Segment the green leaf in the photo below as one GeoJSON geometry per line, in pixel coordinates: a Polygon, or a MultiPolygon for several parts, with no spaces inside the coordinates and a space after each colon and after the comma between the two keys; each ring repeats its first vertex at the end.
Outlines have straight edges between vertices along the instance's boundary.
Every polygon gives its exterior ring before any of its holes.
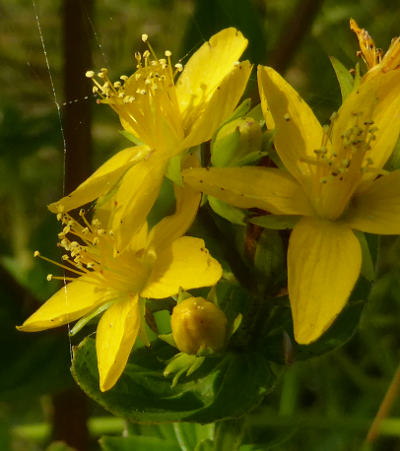
{"type": "Polygon", "coordinates": [[[292,229],[296,224],[300,218],[300,216],[288,215],[267,215],[263,216],[259,216],[247,219],[247,221],[251,223],[268,229],[277,230],[292,229]]]}
{"type": "Polygon", "coordinates": [[[342,103],[353,89],[354,85],[354,81],[352,76],[343,64],[335,57],[331,56],[330,59],[332,65],[334,69],[339,83],[342,96],[342,103]]]}
{"type": "Polygon", "coordinates": [[[175,210],[175,203],[174,186],[172,182],[168,178],[164,177],[161,187],[159,195],[150,212],[147,218],[148,223],[150,228],[160,221],[160,220],[166,216],[173,214],[175,210]]]}
{"type": "Polygon", "coordinates": [[[132,356],[121,378],[112,389],[104,393],[100,392],[94,339],[88,337],[75,349],[72,367],[72,373],[76,381],[87,394],[105,408],[114,414],[135,422],[159,422],[184,421],[205,423],[223,419],[239,417],[260,403],[265,393],[271,389],[275,378],[267,363],[259,353],[250,352],[242,353],[228,353],[218,358],[207,358],[202,367],[189,377],[183,377],[172,389],[171,380],[162,375],[167,360],[174,354],[174,350],[166,344],[159,341],[154,342],[150,349],[139,348],[132,356]],[[238,386],[246,388],[238,391],[238,386]]]}
{"type": "Polygon", "coordinates": [[[238,451],[242,442],[244,431],[244,424],[242,420],[224,420],[226,421],[219,422],[216,427],[215,438],[215,451],[238,451]]]}
{"type": "Polygon", "coordinates": [[[357,329],[365,302],[360,300],[346,304],[347,305],[330,328],[315,342],[309,345],[294,345],[294,356],[295,360],[303,360],[320,355],[322,355],[345,344],[353,335],[357,329]]]}
{"type": "Polygon", "coordinates": [[[120,134],[130,141],[137,145],[143,145],[143,142],[138,138],[132,134],[125,130],[119,130],[120,134]]]}
{"type": "Polygon", "coordinates": [[[355,235],[356,235],[360,243],[362,254],[362,260],[361,275],[365,277],[369,282],[375,281],[375,272],[374,263],[370,251],[369,247],[368,242],[364,233],[359,231],[355,231],[355,235]]]}
{"type": "Polygon", "coordinates": [[[238,106],[234,111],[232,115],[225,121],[223,125],[234,120],[242,117],[246,115],[250,109],[251,105],[251,100],[252,99],[248,98],[243,101],[238,106]]]}
{"type": "Polygon", "coordinates": [[[270,301],[275,303],[268,317],[262,328],[263,332],[259,344],[259,350],[262,351],[266,360],[284,364],[299,360],[304,360],[324,354],[344,345],[354,334],[359,324],[365,301],[369,295],[370,285],[364,278],[360,278],[354,290],[348,303],[330,328],[316,341],[308,345],[300,345],[295,342],[293,332],[289,301],[287,297],[276,298],[270,301]]]}
{"type": "Polygon", "coordinates": [[[212,196],[208,196],[208,201],[212,210],[220,216],[232,223],[240,225],[245,225],[246,221],[246,215],[245,210],[240,209],[232,206],[212,196]]]}
{"type": "Polygon", "coordinates": [[[167,167],[166,174],[165,174],[168,179],[180,186],[183,186],[182,178],[181,173],[181,169],[182,155],[176,155],[170,159],[167,167]]]}
{"type": "Polygon", "coordinates": [[[69,336],[74,336],[76,334],[87,324],[93,319],[97,316],[99,315],[111,306],[115,301],[115,299],[110,301],[103,304],[92,312],[84,316],[79,320],[77,321],[73,327],[69,332],[69,336]]]}
{"type": "Polygon", "coordinates": [[[198,443],[198,444],[195,449],[195,451],[215,451],[214,444],[213,440],[209,439],[207,439],[198,443]]]}
{"type": "Polygon", "coordinates": [[[130,451],[134,450],[147,451],[181,451],[180,446],[176,442],[150,436],[130,436],[126,437],[102,437],[99,441],[102,451],[130,451]]]}
{"type": "Polygon", "coordinates": [[[268,155],[268,152],[259,151],[255,151],[248,154],[236,161],[237,166],[254,165],[263,157],[268,155]]]}
{"type": "Polygon", "coordinates": [[[265,229],[267,230],[263,230],[257,242],[254,258],[254,266],[257,273],[257,282],[264,289],[268,289],[271,293],[272,288],[280,285],[285,280],[286,272],[286,250],[283,245],[279,232],[265,229]]]}
{"type": "Polygon", "coordinates": [[[176,348],[177,347],[174,339],[172,333],[168,333],[170,334],[162,334],[158,335],[159,339],[160,339],[165,342],[171,346],[176,348]]]}
{"type": "Polygon", "coordinates": [[[237,126],[232,132],[227,134],[223,136],[220,136],[223,129],[222,127],[220,134],[219,132],[211,145],[211,162],[213,166],[218,167],[223,167],[228,166],[230,162],[233,158],[239,146],[240,138],[240,132],[237,126]]]}
{"type": "Polygon", "coordinates": [[[221,127],[211,145],[211,161],[213,165],[217,167],[236,166],[253,163],[258,160],[267,153],[262,151],[263,133],[259,122],[251,117],[245,116],[234,120],[221,127]]]}
{"type": "Polygon", "coordinates": [[[247,116],[252,118],[260,122],[261,123],[265,123],[265,122],[261,106],[261,102],[254,107],[247,113],[247,116]]]}
{"type": "Polygon", "coordinates": [[[197,442],[196,430],[195,429],[195,424],[187,423],[174,423],[173,427],[175,432],[176,438],[179,444],[182,451],[189,451],[193,450],[196,446],[197,442]]]}
{"type": "Polygon", "coordinates": [[[64,442],[60,441],[56,441],[52,443],[46,448],[46,451],[75,451],[75,448],[73,448],[69,446],[64,442]]]}

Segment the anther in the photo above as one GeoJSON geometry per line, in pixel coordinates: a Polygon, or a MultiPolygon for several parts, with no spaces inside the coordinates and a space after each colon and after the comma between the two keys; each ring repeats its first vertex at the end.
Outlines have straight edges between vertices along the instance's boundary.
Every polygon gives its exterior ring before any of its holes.
{"type": "Polygon", "coordinates": [[[88,70],[87,72],[86,70],[85,76],[88,78],[93,78],[95,76],[95,72],[92,70],[88,70]]]}
{"type": "Polygon", "coordinates": [[[47,281],[51,281],[53,277],[53,274],[48,274],[46,277],[47,281]]]}
{"type": "Polygon", "coordinates": [[[164,55],[168,58],[172,56],[172,52],[170,50],[166,50],[164,53],[164,55]]]}
{"type": "Polygon", "coordinates": [[[148,38],[148,35],[146,34],[142,34],[141,38],[143,42],[147,42],[148,38]]]}
{"type": "Polygon", "coordinates": [[[329,121],[330,119],[330,122],[334,121],[337,117],[338,113],[337,115],[337,112],[333,112],[331,115],[329,121]]]}
{"type": "Polygon", "coordinates": [[[35,251],[34,251],[33,255],[35,258],[40,256],[40,252],[37,250],[35,251]]]}

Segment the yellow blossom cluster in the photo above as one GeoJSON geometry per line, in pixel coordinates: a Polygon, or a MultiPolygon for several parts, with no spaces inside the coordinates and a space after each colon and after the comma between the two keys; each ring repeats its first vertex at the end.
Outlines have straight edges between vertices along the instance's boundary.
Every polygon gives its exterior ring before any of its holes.
{"type": "MultiPolygon", "coordinates": [[[[136,71],[112,83],[105,67],[98,72],[88,71],[86,75],[94,81],[93,91],[118,114],[123,128],[140,144],[116,153],[72,193],[49,206],[63,225],[58,244],[65,252],[59,265],[69,273],[60,279],[70,280],[18,328],[23,331],[37,331],[56,327],[78,320],[84,322],[102,313],[96,331],[96,347],[101,391],[111,389],[122,374],[133,346],[139,336],[146,345],[146,300],[176,296],[180,291],[216,285],[222,275],[221,265],[210,255],[202,239],[185,235],[197,215],[202,192],[238,208],[258,208],[269,214],[291,216],[294,220],[287,253],[288,287],[296,342],[306,344],[316,341],[332,323],[345,305],[360,274],[362,259],[360,243],[353,230],[378,234],[400,234],[400,171],[387,172],[384,168],[398,140],[400,127],[400,40],[394,39],[386,55],[376,49],[370,35],[351,20],[351,27],[357,35],[368,70],[331,119],[330,125],[323,127],[300,95],[271,67],[259,66],[257,71],[258,87],[266,128],[274,131],[273,144],[282,163],[281,167],[247,166],[202,168],[192,148],[211,139],[231,116],[244,92],[252,69],[250,62],[239,60],[248,42],[237,29],[227,28],[214,35],[196,51],[185,65],[172,63],[171,52],[167,51],[159,59],[144,34],[142,39],[149,49],[135,54],[136,71]],[[176,202],[176,212],[149,228],[147,217],[159,195],[162,180],[177,157],[181,171],[174,187],[176,202]],[[97,200],[94,215],[90,220],[83,209],[75,220],[70,211],[97,200]]],[[[178,304],[172,317],[173,335],[182,351],[192,353],[205,346],[220,350],[226,337],[226,317],[214,304],[199,298],[190,298],[190,302],[178,304]]]]}

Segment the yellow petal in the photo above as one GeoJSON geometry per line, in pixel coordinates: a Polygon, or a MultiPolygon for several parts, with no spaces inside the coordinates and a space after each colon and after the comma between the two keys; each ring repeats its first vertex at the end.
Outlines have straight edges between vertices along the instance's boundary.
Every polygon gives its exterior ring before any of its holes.
{"type": "Polygon", "coordinates": [[[184,116],[186,112],[209,97],[232,69],[235,62],[237,62],[247,46],[248,42],[241,32],[232,27],[224,29],[212,36],[210,40],[202,45],[192,56],[187,63],[177,82],[176,89],[180,109],[184,116]]]}
{"type": "Polygon", "coordinates": [[[180,287],[186,290],[196,288],[213,285],[219,280],[222,275],[222,269],[219,263],[208,252],[202,239],[186,236],[177,239],[171,244],[160,251],[155,262],[153,271],[144,290],[142,291],[141,296],[148,298],[163,298],[171,296],[178,293],[180,287]]]}
{"type": "Polygon", "coordinates": [[[149,223],[145,222],[142,227],[138,230],[138,232],[133,235],[132,236],[129,242],[129,248],[135,251],[138,251],[142,249],[147,248],[146,247],[148,240],[148,224],[149,223]]]}
{"type": "Polygon", "coordinates": [[[61,288],[51,297],[33,314],[20,326],[16,328],[21,331],[32,332],[53,328],[75,321],[108,300],[111,296],[107,291],[100,288],[91,281],[87,282],[88,276],[83,276],[61,288]]]}
{"type": "Polygon", "coordinates": [[[88,203],[105,194],[110,190],[129,167],[147,156],[149,152],[149,148],[145,146],[136,146],[122,150],[109,159],[86,180],[75,189],[72,193],[58,201],[51,204],[48,207],[51,212],[56,213],[60,211],[69,211],[88,203]]]}
{"type": "Polygon", "coordinates": [[[184,182],[196,189],[213,196],[227,203],[240,208],[250,208],[257,207],[268,211],[274,214],[295,215],[314,215],[302,188],[296,180],[283,170],[272,168],[246,166],[238,168],[196,168],[184,170],[182,174],[184,182]]]}
{"type": "Polygon", "coordinates": [[[147,159],[142,161],[128,170],[123,179],[114,199],[115,208],[113,214],[111,228],[120,232],[116,236],[117,240],[117,245],[121,251],[129,242],[134,234],[136,234],[142,227],[159,193],[166,165],[166,160],[157,155],[152,155],[147,159]]]}
{"type": "MultiPolygon", "coordinates": [[[[182,187],[175,184],[174,189],[176,201],[176,210],[174,214],[164,218],[152,228],[149,238],[149,246],[153,246],[156,250],[166,245],[164,243],[170,243],[185,233],[189,228],[193,222],[197,213],[201,197],[201,193],[192,189],[187,184],[182,187]]],[[[197,164],[197,159],[191,156],[190,159],[194,164],[197,164]]]]}
{"type": "Polygon", "coordinates": [[[315,157],[314,150],[321,148],[323,134],[321,125],[306,102],[302,99],[296,90],[292,87],[272,68],[258,65],[258,84],[262,108],[268,129],[275,129],[274,142],[278,153],[283,163],[293,176],[301,180],[303,174],[309,174],[310,170],[308,165],[300,160],[307,157],[315,157]]]}
{"type": "Polygon", "coordinates": [[[359,275],[361,267],[361,250],[359,242],[349,227],[342,223],[328,221],[316,218],[303,218],[296,225],[290,237],[288,253],[288,286],[294,326],[294,332],[296,341],[301,344],[308,344],[319,338],[323,332],[327,330],[345,305],[359,275]]]}
{"type": "Polygon", "coordinates": [[[220,83],[212,95],[207,99],[205,99],[204,104],[196,108],[189,110],[184,118],[185,123],[184,126],[186,130],[189,130],[188,134],[182,145],[183,149],[195,146],[212,138],[212,137],[220,125],[231,116],[244,92],[253,66],[247,61],[234,65],[232,69],[220,83]]]}
{"type": "Polygon", "coordinates": [[[365,127],[364,122],[369,121],[373,121],[372,127],[378,129],[374,132],[375,138],[370,144],[372,149],[365,155],[372,160],[372,168],[382,168],[390,156],[399,136],[400,124],[400,71],[394,71],[386,73],[382,73],[361,83],[359,89],[353,91],[346,99],[339,111],[332,130],[332,144],[340,158],[340,152],[345,153],[346,151],[343,147],[343,137],[350,128],[356,125],[361,128],[365,127]]]}
{"type": "Polygon", "coordinates": [[[400,170],[397,170],[374,181],[368,188],[358,195],[354,196],[348,211],[345,215],[343,219],[351,227],[358,230],[369,233],[382,234],[400,234],[400,170]]]}
{"type": "Polygon", "coordinates": [[[96,335],[96,349],[100,382],[100,391],[106,391],[113,387],[124,370],[131,351],[139,332],[141,322],[140,318],[138,302],[138,295],[132,298],[128,298],[115,302],[103,315],[98,324],[96,335]]]}

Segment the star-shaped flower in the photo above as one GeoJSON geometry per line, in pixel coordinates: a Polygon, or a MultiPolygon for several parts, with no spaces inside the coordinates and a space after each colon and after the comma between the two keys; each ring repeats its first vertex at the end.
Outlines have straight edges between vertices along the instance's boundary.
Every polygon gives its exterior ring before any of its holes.
{"type": "Polygon", "coordinates": [[[106,208],[98,212],[98,216],[90,224],[81,212],[82,224],[66,214],[58,214],[65,227],[60,235],[60,246],[68,252],[62,257],[66,265],[60,265],[79,276],[58,291],[19,327],[21,331],[32,332],[57,327],[105,311],[97,325],[96,346],[101,391],[105,391],[113,387],[122,373],[134,344],[138,336],[146,338],[144,330],[144,318],[145,298],[160,299],[175,295],[182,288],[186,290],[201,287],[214,285],[222,275],[221,266],[208,252],[202,239],[183,235],[191,224],[196,214],[200,199],[200,194],[187,187],[175,187],[177,201],[175,214],[164,218],[149,231],[146,222],[136,234],[129,236],[129,245],[120,253],[117,244],[118,234],[126,232],[118,229],[111,230],[101,226],[101,221],[108,223],[112,209],[106,208]]]}
{"type": "Polygon", "coordinates": [[[105,195],[113,189],[117,189],[116,199],[119,209],[114,221],[122,223],[133,232],[141,227],[157,196],[168,163],[171,157],[210,139],[225,120],[231,115],[244,92],[252,67],[249,61],[239,62],[238,60],[247,46],[247,40],[236,28],[227,28],[214,35],[195,52],[184,67],[179,63],[172,67],[171,54],[167,50],[165,58],[158,59],[150,46],[143,54],[136,53],[137,69],[130,77],[122,76],[120,81],[113,83],[109,80],[106,68],[99,73],[99,82],[92,71],[87,73],[95,82],[94,90],[102,97],[101,102],[106,103],[117,112],[124,128],[144,144],[129,148],[118,153],[105,163],[90,177],[69,195],[49,205],[49,209],[55,213],[69,211],[105,195]]]}
{"type": "Polygon", "coordinates": [[[258,66],[258,81],[263,112],[268,129],[275,129],[274,143],[284,169],[259,167],[188,169],[183,172],[183,179],[190,185],[237,207],[246,208],[258,207],[276,215],[291,215],[300,217],[290,236],[288,252],[288,285],[296,342],[307,344],[317,339],[329,327],[345,305],[360,273],[361,263],[361,250],[359,242],[351,229],[377,234],[400,234],[400,169],[389,173],[383,169],[399,137],[400,123],[400,71],[398,67],[386,65],[384,70],[372,77],[369,72],[361,81],[359,88],[350,93],[328,127],[322,127],[310,108],[300,96],[279,74],[269,67],[258,66]]]}

